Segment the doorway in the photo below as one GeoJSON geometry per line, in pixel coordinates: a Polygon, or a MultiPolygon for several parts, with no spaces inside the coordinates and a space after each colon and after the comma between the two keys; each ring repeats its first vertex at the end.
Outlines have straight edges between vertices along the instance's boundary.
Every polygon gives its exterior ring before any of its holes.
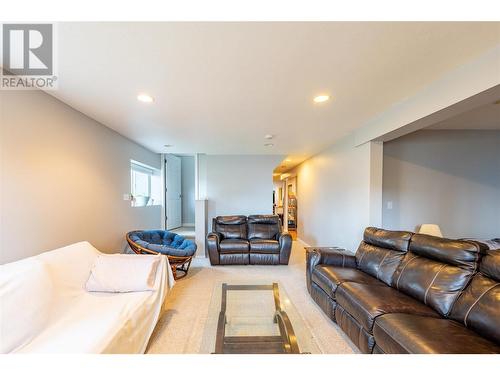
{"type": "Polygon", "coordinates": [[[297,228],[298,224],[297,207],[297,178],[288,174],[288,177],[282,179],[283,175],[279,176],[273,176],[274,191],[273,198],[273,213],[280,217],[284,230],[290,233],[294,241],[297,237],[297,228]]]}
{"type": "Polygon", "coordinates": [[[297,207],[297,177],[289,177],[284,181],[285,189],[286,209],[285,214],[285,218],[288,231],[294,240],[297,238],[297,228],[298,224],[297,207]]]}
{"type": "Polygon", "coordinates": [[[165,211],[165,227],[166,229],[190,239],[195,239],[195,175],[194,156],[190,155],[170,154],[165,154],[165,200],[166,204],[165,211]]]}
{"type": "Polygon", "coordinates": [[[182,207],[181,173],[181,160],[178,156],[170,154],[165,154],[165,177],[166,181],[165,196],[166,207],[165,212],[165,229],[170,230],[181,227],[182,223],[181,211],[182,207]]]}

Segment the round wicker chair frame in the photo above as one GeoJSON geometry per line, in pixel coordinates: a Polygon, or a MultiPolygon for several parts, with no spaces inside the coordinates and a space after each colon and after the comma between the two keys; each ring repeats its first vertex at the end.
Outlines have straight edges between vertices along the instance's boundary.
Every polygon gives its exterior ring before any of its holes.
{"type": "Polygon", "coordinates": [[[162,255],[166,255],[169,261],[173,274],[175,280],[181,279],[186,276],[189,270],[190,266],[193,256],[176,256],[165,254],[148,249],[141,246],[130,239],[129,234],[127,234],[126,239],[129,245],[133,251],[137,254],[151,254],[156,255],[160,254],[162,255]]]}

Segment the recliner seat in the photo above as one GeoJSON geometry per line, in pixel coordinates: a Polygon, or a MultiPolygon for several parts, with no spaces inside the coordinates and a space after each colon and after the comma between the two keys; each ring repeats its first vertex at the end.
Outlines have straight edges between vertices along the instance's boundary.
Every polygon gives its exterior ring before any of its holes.
{"type": "Polygon", "coordinates": [[[357,253],[352,255],[344,251],[310,251],[307,255],[306,279],[308,289],[312,297],[330,318],[338,324],[363,353],[481,353],[500,352],[500,282],[500,250],[488,252],[481,262],[481,257],[486,251],[485,247],[476,242],[446,239],[406,232],[390,231],[374,228],[367,228],[357,253]],[[457,338],[452,344],[446,338],[446,330],[450,332],[450,339],[457,338]]]}
{"type": "Polygon", "coordinates": [[[449,315],[449,319],[416,318],[407,314],[389,314],[377,320],[374,329],[374,335],[377,343],[375,352],[392,353],[447,353],[452,354],[463,353],[465,348],[467,353],[500,353],[499,345],[500,341],[500,249],[489,249],[479,262],[479,272],[474,275],[472,280],[462,292],[454,304],[449,315]]]}

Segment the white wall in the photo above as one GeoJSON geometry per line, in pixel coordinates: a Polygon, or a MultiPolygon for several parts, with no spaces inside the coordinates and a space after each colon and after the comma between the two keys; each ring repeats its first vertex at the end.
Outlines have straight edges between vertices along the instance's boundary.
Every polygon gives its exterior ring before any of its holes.
{"type": "Polygon", "coordinates": [[[208,212],[209,228],[211,228],[211,220],[214,216],[239,214],[243,215],[260,214],[272,214],[273,178],[271,173],[284,157],[279,155],[204,155],[204,165],[206,169],[206,197],[208,201],[208,212]]]}
{"type": "Polygon", "coordinates": [[[195,169],[194,156],[181,156],[181,176],[182,198],[182,221],[183,225],[188,224],[194,225],[195,221],[195,169]]]}
{"type": "Polygon", "coordinates": [[[33,255],[78,241],[87,240],[101,250],[107,252],[121,251],[125,245],[124,236],[128,230],[160,227],[160,206],[131,208],[129,201],[123,201],[123,194],[130,191],[130,158],[160,169],[160,155],[151,152],[48,95],[38,91],[2,91],[0,95],[1,111],[0,115],[1,133],[1,200],[0,224],[1,241],[0,262],[4,263],[33,255]]]}
{"type": "Polygon", "coordinates": [[[377,165],[372,164],[381,163],[381,158],[377,156],[377,152],[382,152],[379,144],[367,143],[356,147],[353,135],[343,139],[319,154],[305,161],[291,172],[297,173],[298,238],[313,246],[340,246],[352,251],[356,250],[362,238],[363,231],[367,226],[379,224],[370,222],[370,210],[374,208],[370,201],[370,197],[375,189],[371,184],[379,180],[371,177],[374,171],[381,170],[381,164],[377,165]]]}
{"type": "Polygon", "coordinates": [[[444,236],[453,238],[468,237],[489,238],[500,237],[500,131],[472,130],[421,130],[384,144],[383,205],[383,226],[392,229],[415,230],[417,226],[423,223],[434,223],[439,225],[444,236]],[[393,208],[388,210],[387,202],[392,202],[393,208]]]}

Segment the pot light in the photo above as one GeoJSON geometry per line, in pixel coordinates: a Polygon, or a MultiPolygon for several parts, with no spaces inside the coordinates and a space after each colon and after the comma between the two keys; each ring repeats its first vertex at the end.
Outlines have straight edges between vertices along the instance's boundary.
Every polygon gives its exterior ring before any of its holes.
{"type": "Polygon", "coordinates": [[[275,145],[272,143],[267,143],[265,144],[264,145],[264,146],[268,147],[272,147],[275,145]]]}
{"type": "Polygon", "coordinates": [[[147,94],[142,94],[144,93],[137,95],[137,100],[146,103],[152,103],[154,100],[155,99],[151,96],[147,94]]]}
{"type": "Polygon", "coordinates": [[[315,103],[320,103],[328,101],[330,98],[330,96],[328,95],[319,95],[315,97],[313,99],[315,103]]]}
{"type": "Polygon", "coordinates": [[[268,134],[264,136],[264,138],[269,140],[273,138],[274,136],[272,134],[268,134]]]}
{"type": "Polygon", "coordinates": [[[291,162],[292,160],[288,158],[284,160],[286,161],[284,162],[291,162]]]}
{"type": "Polygon", "coordinates": [[[166,148],[173,147],[173,145],[171,144],[165,144],[164,147],[166,148]]]}

